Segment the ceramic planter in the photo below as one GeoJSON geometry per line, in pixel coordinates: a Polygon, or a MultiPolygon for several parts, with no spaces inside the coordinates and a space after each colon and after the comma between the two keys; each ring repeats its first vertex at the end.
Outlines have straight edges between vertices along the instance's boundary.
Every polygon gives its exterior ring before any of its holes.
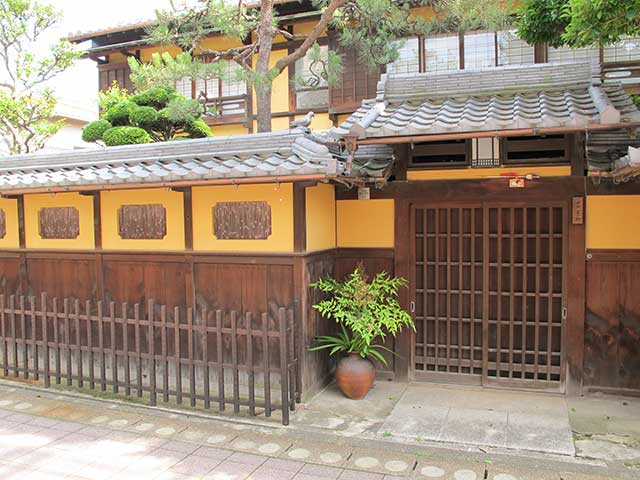
{"type": "Polygon", "coordinates": [[[358,353],[351,353],[347,356],[342,358],[338,363],[336,371],[336,381],[338,386],[345,396],[352,399],[361,399],[365,397],[373,385],[375,377],[375,369],[372,363],[367,359],[363,359],[358,353]]]}

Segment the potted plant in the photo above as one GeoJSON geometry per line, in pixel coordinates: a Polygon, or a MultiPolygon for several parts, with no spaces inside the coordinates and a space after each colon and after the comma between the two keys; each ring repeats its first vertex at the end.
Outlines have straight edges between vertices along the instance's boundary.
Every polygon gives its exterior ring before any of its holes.
{"type": "Polygon", "coordinates": [[[391,276],[386,272],[377,273],[370,282],[362,272],[362,268],[358,267],[343,282],[329,277],[311,284],[312,287],[329,294],[330,298],[319,302],[312,307],[317,309],[322,317],[335,319],[339,327],[339,332],[335,335],[320,336],[316,338],[316,344],[310,349],[314,351],[328,349],[330,355],[342,354],[336,370],[336,382],[341,391],[349,398],[358,399],[365,397],[373,385],[375,376],[375,368],[370,360],[374,359],[386,366],[387,362],[383,354],[385,352],[394,353],[383,345],[386,335],[395,336],[405,326],[415,329],[411,315],[401,308],[397,298],[399,288],[407,285],[406,279],[391,276]]]}

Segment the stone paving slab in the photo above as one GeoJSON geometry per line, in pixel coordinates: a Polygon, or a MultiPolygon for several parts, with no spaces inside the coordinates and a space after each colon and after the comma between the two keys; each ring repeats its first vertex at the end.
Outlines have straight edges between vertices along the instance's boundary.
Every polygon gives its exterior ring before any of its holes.
{"type": "MultiPolygon", "coordinates": [[[[444,454],[441,450],[430,447],[402,447],[375,441],[371,444],[342,436],[320,438],[290,429],[257,427],[100,401],[61,398],[57,396],[20,390],[2,390],[1,398],[10,402],[0,405],[0,479],[14,480],[27,478],[120,480],[130,478],[140,480],[163,478],[170,480],[194,479],[233,480],[389,480],[442,478],[458,480],[523,480],[528,478],[546,480],[546,476],[537,478],[520,465],[521,460],[483,463],[471,453],[444,454]],[[70,422],[65,419],[73,409],[82,410],[84,421],[70,422]],[[32,407],[17,411],[12,407],[18,403],[31,403],[32,407]],[[139,432],[134,426],[146,424],[153,425],[139,432]],[[40,401],[55,408],[37,409],[40,401]],[[64,418],[55,416],[62,411],[64,418]]],[[[549,471],[558,473],[558,466],[550,466],[549,471]]]]}

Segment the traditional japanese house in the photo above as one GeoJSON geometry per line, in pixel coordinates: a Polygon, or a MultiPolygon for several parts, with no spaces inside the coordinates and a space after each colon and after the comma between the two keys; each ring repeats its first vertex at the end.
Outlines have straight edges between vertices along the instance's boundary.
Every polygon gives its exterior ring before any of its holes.
{"type": "MultiPolygon", "coordinates": [[[[278,367],[294,369],[292,393],[307,397],[327,382],[330,366],[325,355],[307,351],[315,336],[330,328],[311,307],[318,296],[307,284],[324,275],[344,276],[361,262],[369,274],[384,270],[410,280],[400,302],[413,314],[417,331],[405,332],[390,345],[396,352],[381,377],[544,390],[576,395],[592,390],[627,392],[640,390],[640,239],[638,169],[634,157],[640,113],[628,94],[636,89],[638,57],[623,61],[617,48],[569,51],[526,45],[510,32],[470,32],[408,40],[398,61],[382,72],[368,73],[346,54],[342,84],[323,87],[324,92],[301,92],[288,80],[274,86],[274,133],[254,134],[251,96],[241,85],[243,111],[209,119],[215,138],[170,143],[115,147],[71,154],[14,156],[0,160],[0,289],[5,295],[3,338],[30,330],[9,325],[29,308],[5,307],[9,295],[38,295],[94,302],[146,305],[151,298],[171,312],[174,306],[195,311],[186,329],[213,328],[196,351],[176,349],[147,322],[149,349],[167,348],[190,366],[212,366],[211,375],[193,374],[191,401],[210,401],[209,392],[222,377],[212,370],[223,363],[237,379],[239,367],[202,356],[220,339],[244,328],[238,318],[265,318],[276,331],[282,308],[288,312],[288,359],[278,367]],[[312,110],[319,112],[309,130],[285,130],[289,122],[312,110]],[[216,310],[237,315],[219,325],[216,310]]],[[[100,61],[101,88],[114,79],[127,86],[127,73],[122,50],[145,59],[153,49],[141,40],[143,24],[73,37],[95,42],[89,54],[100,61]]],[[[219,83],[211,101],[237,104],[237,95],[225,95],[219,83]]],[[[172,396],[179,391],[174,372],[159,391],[172,396]]],[[[291,29],[304,31],[306,17],[291,13],[291,29]]],[[[123,361],[130,356],[123,342],[114,339],[123,361]]],[[[244,329],[249,346],[261,345],[244,329]]],[[[115,328],[132,346],[136,339],[115,328]]],[[[153,349],[142,358],[156,359],[153,349]]]]}

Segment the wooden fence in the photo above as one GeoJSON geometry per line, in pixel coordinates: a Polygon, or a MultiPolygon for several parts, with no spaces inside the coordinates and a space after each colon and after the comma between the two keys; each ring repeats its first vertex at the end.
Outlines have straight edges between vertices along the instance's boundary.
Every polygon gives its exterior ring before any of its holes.
{"type": "Polygon", "coordinates": [[[147,398],[150,405],[155,406],[159,396],[163,402],[183,403],[187,399],[191,407],[202,406],[208,410],[213,402],[221,412],[232,405],[234,414],[245,408],[252,415],[263,414],[270,417],[273,411],[281,410],[283,425],[289,424],[289,410],[294,410],[299,390],[297,383],[294,322],[293,309],[275,308],[272,314],[215,310],[179,307],[171,308],[148,301],[146,305],[109,302],[81,302],[76,299],[49,299],[44,292],[40,297],[8,296],[0,295],[0,368],[4,374],[42,382],[46,387],[66,381],[66,385],[106,392],[109,387],[114,393],[147,398]]]}

